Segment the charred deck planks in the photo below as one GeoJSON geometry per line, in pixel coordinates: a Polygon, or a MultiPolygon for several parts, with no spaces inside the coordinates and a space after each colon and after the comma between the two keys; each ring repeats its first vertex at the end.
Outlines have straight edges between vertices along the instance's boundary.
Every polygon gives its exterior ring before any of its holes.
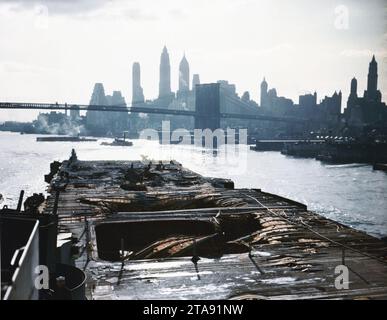
{"type": "MultiPolygon", "coordinates": [[[[75,261],[78,267],[85,269],[88,275],[88,296],[93,299],[209,299],[249,298],[266,299],[387,299],[387,243],[308,211],[304,205],[257,189],[233,189],[233,183],[228,180],[205,178],[173,162],[167,164],[117,161],[64,161],[58,173],[51,182],[49,192],[53,195],[48,198],[46,209],[49,213],[53,210],[55,190],[60,188],[58,211],[60,232],[72,232],[80,251],[75,261]],[[201,257],[195,266],[191,259],[194,251],[186,257],[138,260],[104,261],[99,258],[96,231],[97,226],[105,223],[139,223],[144,222],[181,221],[208,221],[215,224],[222,219],[227,223],[221,226],[226,235],[233,232],[233,225],[226,220],[248,214],[253,214],[259,227],[218,243],[221,249],[234,243],[248,248],[247,252],[233,253],[226,252],[217,257],[201,257]],[[339,290],[335,289],[335,267],[343,263],[343,251],[345,265],[350,268],[349,290],[339,290]]],[[[184,236],[184,230],[177,230],[172,236],[184,236]]],[[[131,245],[127,240],[122,249],[126,252],[131,245]]],[[[166,247],[166,241],[154,244],[166,247]]]]}

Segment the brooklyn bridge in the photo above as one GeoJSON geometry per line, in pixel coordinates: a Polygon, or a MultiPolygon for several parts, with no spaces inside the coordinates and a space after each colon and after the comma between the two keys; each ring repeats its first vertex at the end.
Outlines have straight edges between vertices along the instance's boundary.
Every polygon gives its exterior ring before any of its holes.
{"type": "Polygon", "coordinates": [[[306,119],[288,116],[278,116],[268,115],[256,108],[253,108],[242,101],[223,94],[221,88],[216,84],[206,84],[197,86],[195,110],[172,109],[167,106],[157,106],[159,107],[150,106],[145,103],[138,103],[130,105],[103,105],[83,104],[53,103],[6,102],[0,102],[0,109],[7,110],[20,110],[63,111],[67,112],[72,110],[83,111],[115,112],[130,113],[154,114],[174,116],[182,116],[193,117],[195,121],[195,127],[201,129],[209,128],[213,130],[219,128],[221,119],[233,119],[263,121],[291,123],[304,123],[306,119]],[[232,112],[223,106],[225,103],[232,104],[232,112]]]}

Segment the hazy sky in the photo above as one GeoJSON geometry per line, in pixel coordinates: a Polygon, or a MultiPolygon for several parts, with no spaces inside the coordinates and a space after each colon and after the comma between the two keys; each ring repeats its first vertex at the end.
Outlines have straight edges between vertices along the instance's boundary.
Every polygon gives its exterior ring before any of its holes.
{"type": "MultiPolygon", "coordinates": [[[[202,83],[225,79],[235,84],[240,95],[247,89],[253,99],[259,101],[259,85],[265,75],[270,87],[276,87],[279,95],[288,96],[298,103],[298,94],[317,91],[319,99],[341,89],[344,95],[344,106],[348,94],[351,77],[356,76],[359,82],[359,94],[365,89],[369,62],[374,52],[379,63],[379,86],[386,102],[387,98],[387,43],[386,12],[384,0],[183,0],[49,0],[43,1],[23,0],[0,0],[0,101],[89,103],[94,82],[103,82],[107,93],[120,89],[127,101],[131,102],[131,66],[134,61],[140,61],[145,98],[151,99],[157,96],[160,53],[164,44],[169,48],[172,70],[172,89],[176,90],[178,83],[178,65],[184,51],[190,64],[191,73],[199,73],[202,83]]],[[[23,111],[11,112],[0,110],[0,120],[29,120],[36,116],[36,112],[23,111]]]]}

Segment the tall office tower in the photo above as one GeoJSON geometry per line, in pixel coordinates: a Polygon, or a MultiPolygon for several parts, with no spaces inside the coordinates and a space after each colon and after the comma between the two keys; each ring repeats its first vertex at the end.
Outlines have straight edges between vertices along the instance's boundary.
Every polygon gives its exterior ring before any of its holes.
{"type": "Polygon", "coordinates": [[[351,88],[350,95],[356,97],[357,97],[357,79],[355,78],[354,77],[351,81],[351,88]]]}
{"type": "Polygon", "coordinates": [[[261,91],[260,102],[260,106],[263,107],[267,105],[268,89],[268,85],[265,79],[266,78],[264,78],[261,84],[261,91]]]}
{"type": "Polygon", "coordinates": [[[132,104],[144,103],[144,98],[143,89],[141,86],[141,74],[140,65],[137,61],[133,63],[132,72],[132,104]]]}
{"type": "Polygon", "coordinates": [[[171,96],[171,79],[170,74],[171,76],[170,67],[170,61],[168,52],[166,46],[164,46],[161,56],[160,61],[160,70],[159,91],[159,98],[171,96]]]}
{"type": "Polygon", "coordinates": [[[376,102],[381,102],[382,97],[381,93],[378,89],[378,66],[374,55],[369,65],[369,69],[367,85],[367,89],[364,94],[364,97],[368,99],[369,100],[376,102]]]}
{"type": "Polygon", "coordinates": [[[188,92],[190,88],[189,89],[190,83],[189,85],[190,75],[189,64],[184,54],[179,66],[179,93],[188,92]]]}
{"type": "Polygon", "coordinates": [[[368,97],[373,100],[375,100],[377,93],[377,88],[378,74],[377,67],[378,69],[377,63],[375,59],[375,56],[373,56],[372,60],[369,65],[369,69],[367,85],[367,89],[368,97]]]}
{"type": "Polygon", "coordinates": [[[351,87],[350,94],[348,98],[347,104],[347,108],[351,108],[355,106],[358,98],[357,91],[357,79],[355,78],[354,77],[351,81],[351,87]]]}

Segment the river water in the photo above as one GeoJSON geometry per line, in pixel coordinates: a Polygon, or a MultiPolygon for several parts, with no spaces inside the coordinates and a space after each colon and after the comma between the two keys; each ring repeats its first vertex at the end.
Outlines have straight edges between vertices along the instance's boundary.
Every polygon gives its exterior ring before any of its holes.
{"type": "Polygon", "coordinates": [[[264,191],[277,194],[306,204],[308,208],[326,217],[379,237],[387,235],[387,174],[379,171],[373,171],[371,166],[358,164],[346,165],[327,165],[313,159],[296,159],[282,155],[278,152],[256,152],[243,145],[234,147],[221,148],[217,153],[196,147],[177,145],[165,146],[153,141],[134,140],[134,147],[115,147],[103,146],[99,144],[107,139],[101,139],[97,142],[72,143],[68,142],[36,142],[36,135],[21,135],[16,133],[0,132],[0,192],[4,199],[2,205],[6,204],[10,207],[16,207],[20,190],[24,189],[27,196],[35,192],[45,192],[46,186],[43,175],[49,172],[49,165],[52,161],[68,159],[72,148],[76,150],[79,159],[84,160],[167,160],[174,159],[180,162],[186,167],[205,176],[228,178],[233,179],[236,188],[250,187],[259,188],[264,191]]]}

